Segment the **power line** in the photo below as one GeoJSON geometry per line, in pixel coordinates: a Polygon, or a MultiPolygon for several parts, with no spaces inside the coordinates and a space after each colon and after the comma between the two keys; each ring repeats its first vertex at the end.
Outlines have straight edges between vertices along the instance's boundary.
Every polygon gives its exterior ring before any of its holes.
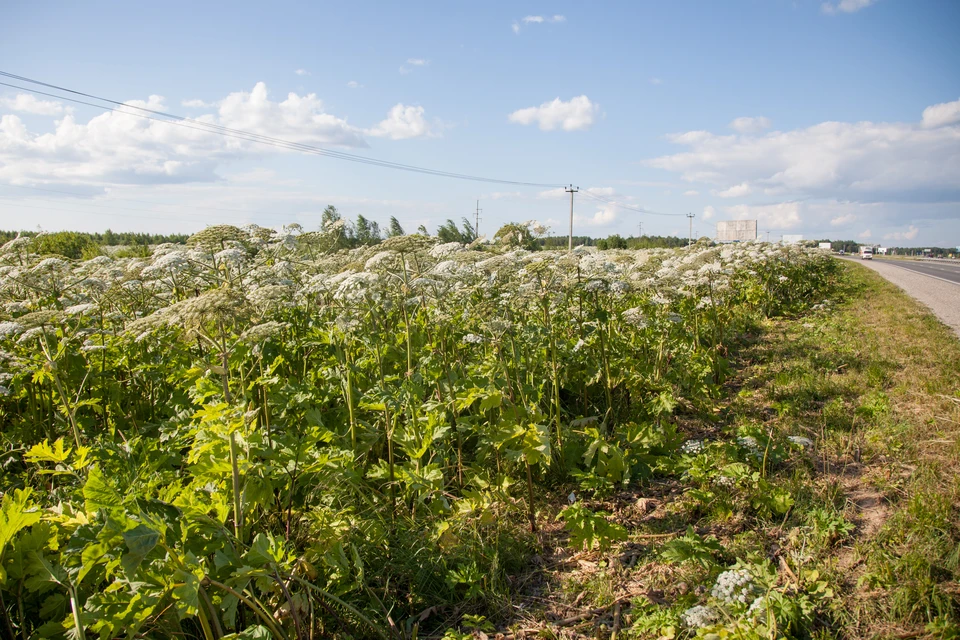
{"type": "Polygon", "coordinates": [[[97,108],[191,129],[276,147],[353,162],[436,176],[481,182],[519,186],[544,187],[558,187],[563,185],[499,179],[445,171],[372,158],[292,141],[197,120],[178,115],[129,104],[2,71],[0,76],[107,103],[116,107],[93,103],[78,99],[3,82],[0,85],[97,108]],[[134,110],[142,113],[136,113],[128,110],[134,110]]]}
{"type": "Polygon", "coordinates": [[[666,213],[654,211],[640,207],[636,207],[620,203],[608,198],[594,194],[588,191],[582,191],[581,194],[594,200],[615,206],[632,211],[649,215],[672,217],[681,217],[686,214],[678,214],[666,213]]]}

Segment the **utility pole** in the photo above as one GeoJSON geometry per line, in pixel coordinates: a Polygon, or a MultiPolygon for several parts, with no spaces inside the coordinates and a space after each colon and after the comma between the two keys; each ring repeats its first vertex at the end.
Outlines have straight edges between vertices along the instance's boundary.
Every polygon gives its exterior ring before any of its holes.
{"type": "Polygon", "coordinates": [[[574,208],[574,193],[578,192],[579,188],[572,185],[564,189],[564,191],[570,193],[570,227],[568,243],[568,251],[572,253],[573,243],[574,208]]]}
{"type": "Polygon", "coordinates": [[[480,213],[483,211],[479,207],[479,200],[477,200],[477,205],[475,213],[475,234],[478,239],[480,235],[479,232],[480,213]]]}
{"type": "Polygon", "coordinates": [[[770,240],[770,230],[766,231],[767,237],[767,241],[769,244],[770,240]]]}
{"type": "Polygon", "coordinates": [[[642,220],[639,224],[638,232],[639,234],[637,239],[642,238],[642,220]]]}
{"type": "Polygon", "coordinates": [[[692,224],[695,214],[689,213],[685,216],[689,218],[689,227],[688,248],[692,245],[692,224]]]}

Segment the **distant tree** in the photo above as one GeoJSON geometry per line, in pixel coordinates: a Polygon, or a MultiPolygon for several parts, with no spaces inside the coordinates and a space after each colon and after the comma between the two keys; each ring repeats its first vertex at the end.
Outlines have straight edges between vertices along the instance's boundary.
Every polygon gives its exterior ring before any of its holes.
{"type": "Polygon", "coordinates": [[[325,228],[334,223],[341,220],[342,216],[334,205],[328,205],[324,210],[322,214],[322,227],[325,228]]]}
{"type": "Polygon", "coordinates": [[[611,249],[625,249],[629,247],[627,241],[618,234],[614,234],[604,239],[597,240],[597,247],[602,250],[611,249]]]}
{"type": "Polygon", "coordinates": [[[66,231],[61,232],[47,233],[35,236],[32,241],[33,249],[36,253],[43,255],[48,254],[55,254],[74,259],[79,259],[95,243],[88,234],[66,231]]]}
{"type": "Polygon", "coordinates": [[[425,226],[421,224],[418,228],[417,233],[426,236],[430,236],[429,232],[425,226]]]}
{"type": "Polygon", "coordinates": [[[494,239],[503,244],[510,246],[524,248],[530,250],[535,250],[540,247],[527,225],[516,223],[509,223],[502,226],[495,234],[494,239]]]}
{"type": "Polygon", "coordinates": [[[375,222],[369,220],[362,215],[358,215],[354,228],[354,234],[356,245],[372,245],[381,241],[379,225],[375,222]]]}
{"type": "Polygon", "coordinates": [[[437,237],[443,242],[458,242],[466,244],[473,242],[476,238],[476,233],[468,219],[462,218],[462,228],[458,228],[455,222],[449,219],[437,229],[437,237]]]}
{"type": "Polygon", "coordinates": [[[392,237],[406,235],[404,230],[395,216],[391,216],[387,233],[387,237],[392,237]]]}

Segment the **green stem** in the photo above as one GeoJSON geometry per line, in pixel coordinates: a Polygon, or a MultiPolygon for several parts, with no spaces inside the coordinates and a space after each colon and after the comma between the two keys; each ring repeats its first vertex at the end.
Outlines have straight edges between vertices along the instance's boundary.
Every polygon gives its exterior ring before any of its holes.
{"type": "Polygon", "coordinates": [[[275,620],[264,610],[249,598],[240,593],[228,586],[213,579],[207,576],[204,581],[232,595],[249,607],[264,623],[268,628],[274,637],[281,640],[288,640],[287,636],[283,632],[277,625],[275,620]]]}
{"type": "Polygon", "coordinates": [[[367,617],[361,613],[358,609],[334,595],[296,576],[291,577],[305,587],[316,592],[322,597],[331,600],[340,606],[348,610],[381,638],[385,640],[390,640],[380,626],[376,625],[367,617]]]}
{"type": "Polygon", "coordinates": [[[234,529],[236,538],[242,542],[242,536],[243,519],[240,490],[240,476],[238,462],[238,445],[236,439],[236,431],[231,431],[230,436],[230,459],[232,471],[232,480],[234,511],[234,529]]]}

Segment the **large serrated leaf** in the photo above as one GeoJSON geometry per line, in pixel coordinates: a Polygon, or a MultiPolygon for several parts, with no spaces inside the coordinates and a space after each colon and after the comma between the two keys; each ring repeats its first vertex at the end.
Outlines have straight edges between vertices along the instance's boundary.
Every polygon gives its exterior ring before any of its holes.
{"type": "Polygon", "coordinates": [[[83,493],[85,500],[85,508],[88,513],[93,513],[101,509],[109,511],[115,511],[122,508],[122,497],[107,481],[99,467],[94,466],[90,469],[86,483],[83,488],[83,493]]]}
{"type": "Polygon", "coordinates": [[[121,564],[127,577],[131,579],[142,561],[150,551],[155,548],[160,540],[160,534],[143,523],[134,528],[123,533],[123,538],[128,550],[121,558],[121,564]]]}

